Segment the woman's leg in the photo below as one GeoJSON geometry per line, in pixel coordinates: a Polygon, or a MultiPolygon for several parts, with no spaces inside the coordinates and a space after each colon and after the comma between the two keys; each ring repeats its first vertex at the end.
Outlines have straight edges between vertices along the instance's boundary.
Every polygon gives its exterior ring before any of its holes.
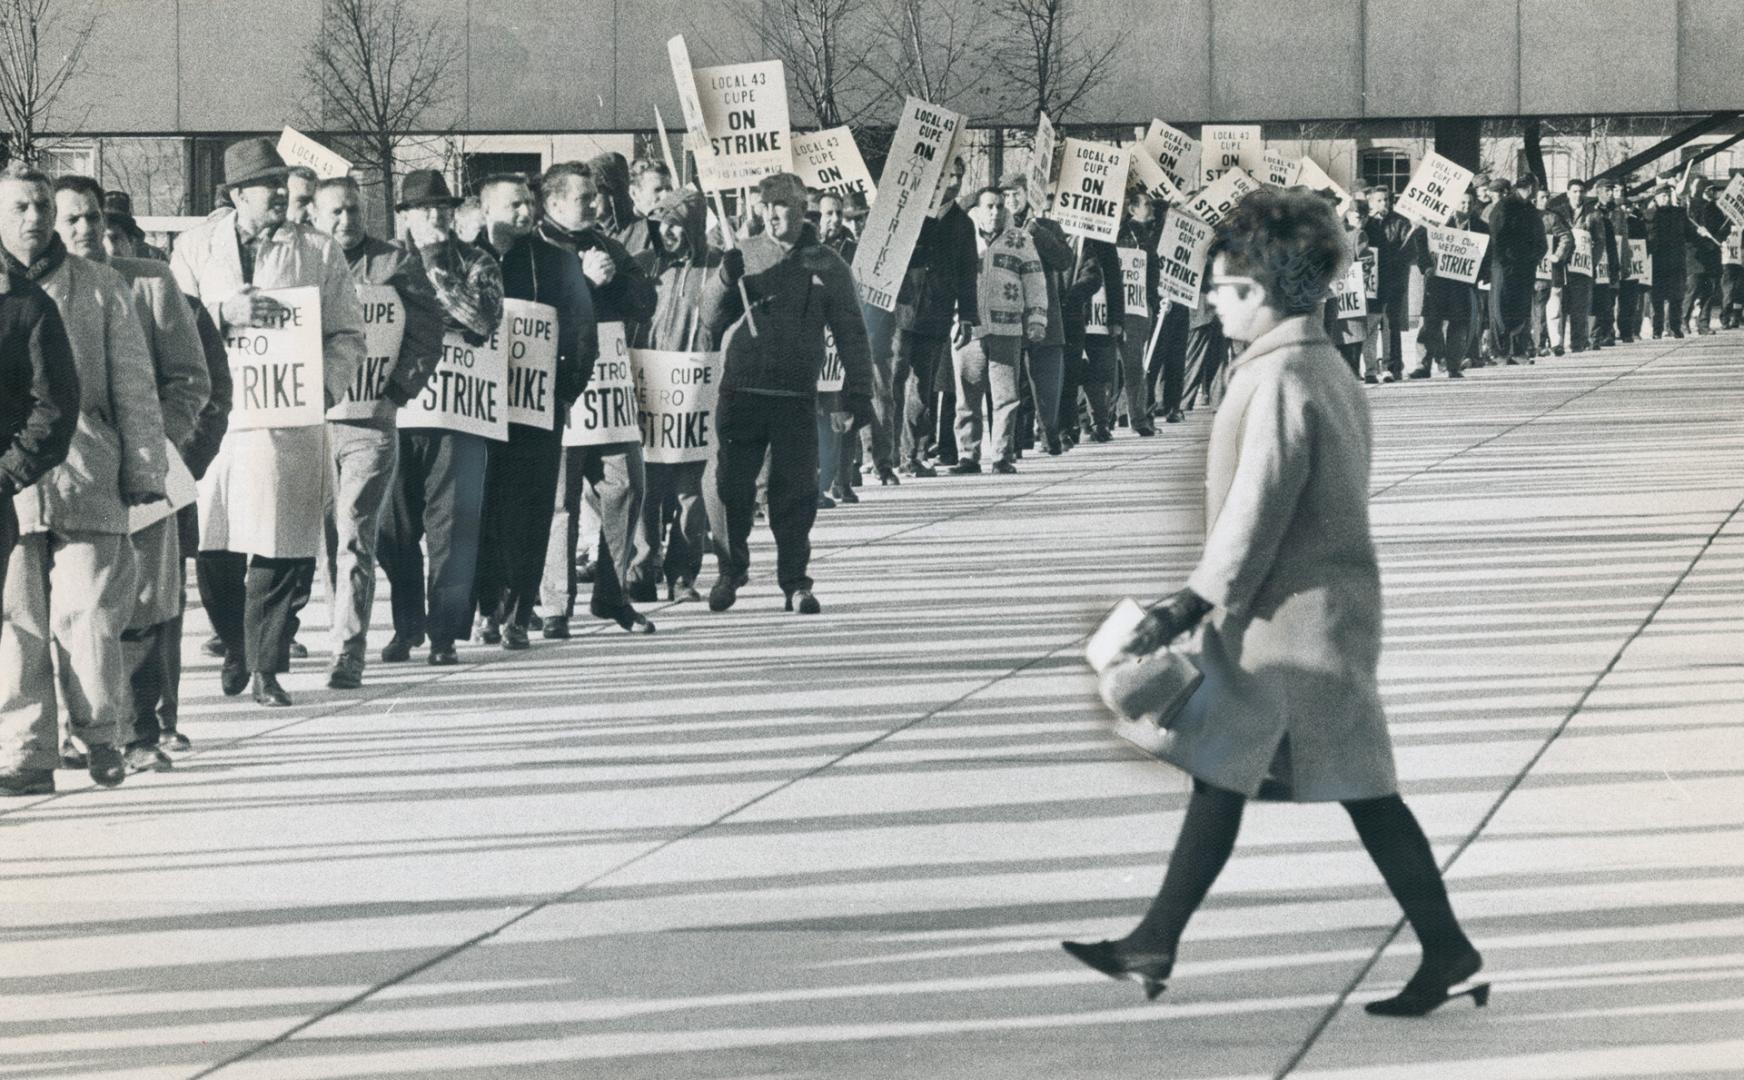
{"type": "Polygon", "coordinates": [[[1173,955],[1184,929],[1227,862],[1237,838],[1246,801],[1245,796],[1196,781],[1160,892],[1141,922],[1119,945],[1120,951],[1128,956],[1151,955],[1173,955]]]}
{"type": "Polygon", "coordinates": [[[1343,803],[1364,845],[1415,932],[1422,949],[1422,962],[1411,983],[1461,981],[1477,971],[1477,954],[1454,915],[1443,880],[1431,848],[1415,816],[1398,795],[1343,803]],[[1445,977],[1465,965],[1471,968],[1451,979],[1445,977]]]}

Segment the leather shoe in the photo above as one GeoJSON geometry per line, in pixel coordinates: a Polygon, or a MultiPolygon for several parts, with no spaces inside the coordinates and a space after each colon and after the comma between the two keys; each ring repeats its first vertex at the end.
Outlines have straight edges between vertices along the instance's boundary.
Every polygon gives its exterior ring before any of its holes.
{"type": "Polygon", "coordinates": [[[738,585],[737,579],[723,575],[714,583],[709,594],[708,603],[710,610],[716,612],[723,612],[731,608],[735,602],[738,585]]]}
{"type": "Polygon", "coordinates": [[[938,475],[935,469],[919,461],[909,461],[900,469],[903,475],[919,478],[933,478],[938,475]]]}
{"type": "Polygon", "coordinates": [[[306,646],[293,638],[288,647],[288,653],[291,658],[296,659],[303,659],[309,657],[309,652],[306,646]]]}
{"type": "Polygon", "coordinates": [[[405,662],[410,660],[412,643],[395,635],[381,651],[381,660],[385,663],[396,663],[405,662]]]}
{"type": "Polygon", "coordinates": [[[567,640],[571,638],[571,633],[568,619],[562,616],[548,616],[543,619],[541,631],[542,637],[548,640],[567,640]]]}
{"type": "Polygon", "coordinates": [[[973,459],[961,459],[954,465],[950,467],[949,472],[954,475],[969,475],[980,474],[982,470],[980,463],[973,459]]]}
{"type": "Polygon", "coordinates": [[[0,797],[17,797],[50,794],[55,792],[54,774],[52,769],[22,769],[15,772],[0,774],[0,797]]]}
{"type": "Polygon", "coordinates": [[[1168,423],[1180,423],[1184,421],[1184,412],[1178,407],[1167,413],[1164,419],[1168,423]]]}
{"type": "Polygon", "coordinates": [[[253,674],[252,695],[256,704],[268,707],[289,707],[292,703],[291,698],[278,682],[274,674],[257,672],[253,674]]]}
{"type": "Polygon", "coordinates": [[[493,619],[481,619],[478,624],[475,636],[480,643],[493,645],[502,643],[502,636],[500,625],[493,619]]]}
{"type": "Polygon", "coordinates": [[[69,770],[80,770],[88,767],[88,755],[69,737],[63,741],[60,752],[59,768],[69,770]]]}
{"type": "Polygon", "coordinates": [[[249,675],[242,657],[226,658],[221,671],[221,690],[225,696],[233,697],[241,694],[248,687],[249,675]]]}
{"type": "Polygon", "coordinates": [[[168,770],[173,767],[173,760],[155,746],[145,745],[136,745],[128,749],[123,756],[125,770],[129,773],[168,770]]]}
{"type": "Polygon", "coordinates": [[[221,638],[217,635],[213,635],[202,644],[201,651],[205,656],[216,658],[223,658],[226,654],[226,648],[221,638]]]}
{"type": "Polygon", "coordinates": [[[502,648],[509,651],[518,651],[528,649],[530,644],[526,628],[514,623],[504,624],[502,631],[502,648]]]}
{"type": "Polygon", "coordinates": [[[432,643],[429,652],[428,661],[429,666],[456,666],[459,662],[456,650],[452,643],[443,645],[432,643]]]}
{"type": "Polygon", "coordinates": [[[991,467],[993,472],[1006,475],[1015,474],[1017,470],[1014,464],[1011,460],[1005,458],[1001,458],[994,461],[991,467]]]}
{"type": "Polygon", "coordinates": [[[125,778],[127,772],[122,754],[116,747],[106,744],[92,744],[89,748],[89,775],[100,786],[108,788],[119,786],[125,778]]]}
{"type": "Polygon", "coordinates": [[[330,671],[327,683],[328,688],[332,689],[347,690],[359,689],[363,686],[361,668],[353,664],[341,662],[333,667],[330,671]]]}
{"type": "Polygon", "coordinates": [[[674,602],[696,602],[702,599],[692,582],[687,579],[680,579],[669,584],[667,600],[674,602]]]}
{"type": "Polygon", "coordinates": [[[801,588],[795,590],[787,595],[786,604],[786,610],[790,612],[796,611],[800,614],[807,615],[821,614],[821,605],[817,599],[810,590],[801,588]]]}
{"type": "Polygon", "coordinates": [[[896,471],[892,468],[888,466],[880,466],[877,473],[881,486],[899,486],[900,480],[896,471]]]}

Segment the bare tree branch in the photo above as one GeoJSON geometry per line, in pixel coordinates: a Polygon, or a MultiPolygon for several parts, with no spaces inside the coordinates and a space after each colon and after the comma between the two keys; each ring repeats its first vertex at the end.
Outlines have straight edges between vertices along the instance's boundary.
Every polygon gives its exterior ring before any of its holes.
{"type": "Polygon", "coordinates": [[[875,0],[867,6],[877,44],[877,57],[871,72],[890,97],[914,96],[933,104],[961,111],[972,94],[986,94],[991,56],[983,38],[990,0],[875,0]]]}
{"type": "Polygon", "coordinates": [[[995,68],[1004,74],[1007,93],[1003,104],[1006,111],[1032,120],[1040,113],[1046,111],[1056,123],[1061,123],[1082,103],[1098,80],[1105,77],[1123,42],[1118,35],[1092,36],[1083,26],[1074,0],[990,0],[989,20],[995,34],[992,55],[995,68]]]}
{"type": "Polygon", "coordinates": [[[878,43],[867,5],[859,0],[729,0],[746,31],[750,48],[761,55],[782,61],[787,75],[789,94],[801,107],[795,119],[824,128],[846,125],[856,128],[878,116],[890,95],[874,70],[878,43]]]}
{"type": "Polygon", "coordinates": [[[324,0],[320,27],[305,51],[304,74],[310,93],[303,110],[310,127],[325,133],[341,154],[371,169],[378,179],[383,209],[390,232],[393,227],[392,201],[397,146],[413,131],[452,131],[453,117],[444,113],[451,98],[451,73],[463,59],[460,43],[444,19],[424,17],[409,0],[324,0]]]}
{"type": "Polygon", "coordinates": [[[56,108],[67,85],[85,70],[85,50],[96,27],[97,13],[87,4],[58,0],[0,0],[0,123],[9,137],[11,154],[34,165],[44,149],[43,132],[51,129],[65,135],[82,127],[88,108],[75,121],[60,116],[56,108]]]}

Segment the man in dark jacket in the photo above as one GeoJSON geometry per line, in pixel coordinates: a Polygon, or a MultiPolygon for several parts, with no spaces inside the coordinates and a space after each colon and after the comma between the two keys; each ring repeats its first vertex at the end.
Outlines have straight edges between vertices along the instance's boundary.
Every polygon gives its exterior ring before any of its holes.
{"type": "Polygon", "coordinates": [[[1652,202],[1646,213],[1646,232],[1653,275],[1650,293],[1651,315],[1654,339],[1659,339],[1668,329],[1674,338],[1682,339],[1686,261],[1686,246],[1694,230],[1683,208],[1673,202],[1671,187],[1661,184],[1653,191],[1652,202]]]}
{"type": "Polygon", "coordinates": [[[1717,187],[1704,178],[1698,178],[1692,188],[1687,211],[1690,227],[1686,237],[1686,291],[1681,313],[1682,321],[1697,335],[1713,334],[1712,317],[1723,273],[1722,246],[1730,235],[1733,226],[1716,202],[1717,187]]]}
{"type": "MultiPolygon", "coordinates": [[[[1437,271],[1437,260],[1430,246],[1428,229],[1415,233],[1412,247],[1415,260],[1424,277],[1421,323],[1418,341],[1423,348],[1421,363],[1410,373],[1410,379],[1428,379],[1436,362],[1444,366],[1449,378],[1463,378],[1463,365],[1469,337],[1479,318],[1479,285],[1441,276],[1437,271]]],[[[1467,188],[1447,228],[1488,235],[1488,227],[1477,213],[1475,192],[1467,188]]],[[[1477,274],[1478,281],[1489,281],[1489,252],[1487,246],[1477,274]]]]}
{"type": "MultiPolygon", "coordinates": [[[[488,643],[499,634],[504,649],[525,649],[543,574],[562,453],[560,426],[548,428],[510,421],[508,441],[492,445],[487,473],[476,594],[482,625],[479,638],[488,643]]],[[[556,318],[556,357],[553,384],[554,412],[560,417],[579,396],[589,381],[598,352],[597,328],[590,290],[579,258],[535,234],[533,195],[519,174],[488,177],[479,190],[486,231],[486,249],[497,255],[503,273],[504,300],[523,300],[552,307],[556,318]]]]}
{"type": "Polygon", "coordinates": [[[1593,201],[1587,197],[1585,180],[1577,178],[1568,180],[1564,196],[1552,200],[1551,207],[1568,223],[1574,252],[1567,265],[1560,308],[1563,338],[1570,353],[1585,352],[1590,344],[1590,321],[1593,298],[1594,272],[1602,230],[1601,218],[1593,201]]]}
{"type": "Polygon", "coordinates": [[[1407,319],[1410,272],[1412,261],[1409,244],[1414,227],[1410,221],[1393,210],[1393,191],[1385,185],[1374,185],[1365,192],[1369,211],[1363,223],[1363,230],[1376,254],[1378,293],[1374,307],[1385,315],[1387,352],[1383,382],[1397,381],[1403,375],[1402,344],[1401,335],[1407,319]]]}
{"type": "Polygon", "coordinates": [[[748,538],[752,527],[758,474],[769,459],[768,514],[777,547],[778,579],[789,609],[812,615],[821,610],[807,573],[810,551],[809,535],[817,513],[816,383],[825,357],[824,329],[831,333],[844,371],[842,405],[855,424],[871,420],[872,373],[869,346],[853,274],[839,256],[818,242],[815,230],[805,219],[807,192],[798,177],[785,172],[764,178],[758,187],[766,212],[766,231],[723,257],[720,278],[727,287],[711,296],[706,316],[710,332],[722,334],[723,372],[716,414],[718,435],[717,490],[727,526],[727,536],[715,538],[721,575],[709,593],[711,611],[729,609],[749,570],[748,538]]]}
{"type": "Polygon", "coordinates": [[[1598,179],[1592,183],[1596,209],[1591,227],[1594,239],[1594,283],[1591,307],[1592,321],[1592,344],[1594,348],[1613,346],[1617,341],[1617,301],[1626,255],[1626,244],[1619,237],[1627,231],[1619,222],[1616,181],[1608,179],[1598,179]]]}
{"type": "Polygon", "coordinates": [[[955,159],[941,195],[944,210],[924,222],[898,295],[896,317],[896,363],[892,382],[903,475],[933,477],[937,472],[923,460],[936,448],[938,413],[935,407],[940,388],[953,381],[950,348],[968,342],[971,327],[978,322],[976,292],[979,257],[974,225],[956,201],[966,167],[961,159],[955,159]]]}
{"type": "Polygon", "coordinates": [[[1033,212],[1030,206],[1027,174],[1019,172],[1008,176],[1003,186],[1005,205],[1011,217],[1012,227],[1022,229],[1028,233],[1042,262],[1048,293],[1048,324],[1046,334],[1040,343],[1024,345],[1031,400],[1036,416],[1036,437],[1043,441],[1049,454],[1058,456],[1063,450],[1060,426],[1060,401],[1063,385],[1065,329],[1062,299],[1065,277],[1072,271],[1075,256],[1070,243],[1058,223],[1033,212]]]}
{"type": "Polygon", "coordinates": [[[39,287],[5,267],[0,267],[0,589],[4,584],[4,567],[18,536],[12,496],[64,461],[79,417],[80,387],[70,345],[56,305],[39,287]]]}
{"type": "Polygon", "coordinates": [[[1117,249],[1114,244],[1086,238],[1081,240],[1077,275],[1068,288],[1063,308],[1066,336],[1060,427],[1075,437],[1080,430],[1079,399],[1082,388],[1090,422],[1086,433],[1092,441],[1105,442],[1112,440],[1107,413],[1112,411],[1112,394],[1106,391],[1119,376],[1119,346],[1125,332],[1124,280],[1117,249]],[[1106,325],[1100,333],[1088,332],[1092,306],[1098,292],[1104,296],[1106,325]]]}
{"type": "Polygon", "coordinates": [[[1629,241],[1646,241],[1646,226],[1641,206],[1618,199],[1619,208],[1616,215],[1619,258],[1622,274],[1618,288],[1618,340],[1624,343],[1633,343],[1640,335],[1642,324],[1642,299],[1648,288],[1645,282],[1646,267],[1637,263],[1635,248],[1629,241]]]}
{"type": "Polygon", "coordinates": [[[331,689],[361,688],[374,595],[381,523],[398,469],[397,411],[422,392],[441,359],[446,316],[419,258],[399,245],[369,236],[365,228],[360,189],[355,178],[338,177],[320,181],[315,190],[311,224],[341,244],[363,307],[366,339],[372,346],[383,341],[382,334],[397,302],[399,331],[398,349],[390,354],[371,348],[355,382],[328,415],[329,483],[324,525],[334,659],[327,683],[331,689]],[[380,304],[374,290],[391,290],[380,304]]]}
{"type": "MultiPolygon", "coordinates": [[[[652,632],[655,626],[634,608],[632,600],[654,601],[656,584],[645,554],[639,567],[634,539],[646,495],[646,471],[640,438],[633,440],[564,448],[555,491],[555,502],[541,586],[542,632],[547,639],[567,639],[579,581],[576,569],[581,501],[586,490],[602,524],[597,541],[590,611],[595,617],[612,620],[630,632],[652,632]]],[[[540,238],[579,257],[591,293],[596,324],[622,323],[626,342],[637,341],[641,327],[655,314],[657,289],[641,260],[605,232],[596,215],[598,180],[590,165],[573,162],[556,164],[542,177],[540,238]]]]}
{"type": "Polygon", "coordinates": [[[1530,176],[1523,176],[1512,187],[1500,179],[1491,185],[1497,197],[1489,210],[1491,294],[1490,321],[1495,356],[1515,364],[1533,354],[1529,339],[1537,267],[1548,249],[1543,222],[1530,202],[1537,184],[1530,176]]]}

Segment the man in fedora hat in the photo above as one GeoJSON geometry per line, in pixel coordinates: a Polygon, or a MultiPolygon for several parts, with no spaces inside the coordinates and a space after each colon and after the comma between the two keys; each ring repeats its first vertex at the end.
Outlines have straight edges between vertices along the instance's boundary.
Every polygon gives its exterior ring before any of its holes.
{"type": "MultiPolygon", "coordinates": [[[[438,428],[401,429],[398,436],[398,474],[379,540],[379,558],[390,584],[394,636],[381,653],[383,662],[408,661],[411,649],[429,639],[429,664],[439,666],[459,663],[454,644],[469,635],[490,440],[476,434],[438,428]],[[427,581],[421,540],[427,544],[429,556],[427,581]]],[[[398,207],[406,227],[407,241],[442,306],[445,333],[477,346],[496,332],[502,316],[503,284],[500,267],[492,255],[457,238],[452,229],[456,204],[440,172],[418,169],[403,179],[398,207]]]]}
{"type": "Polygon", "coordinates": [[[312,225],[340,244],[359,290],[368,340],[388,351],[371,348],[358,377],[328,415],[329,491],[324,515],[334,656],[328,687],[353,690],[361,686],[374,593],[378,540],[383,512],[393,485],[398,457],[397,412],[424,388],[440,360],[447,317],[418,257],[399,245],[369,236],[364,226],[360,187],[349,175],[319,181],[312,200],[312,225]]]}
{"type": "Polygon", "coordinates": [[[132,242],[131,252],[110,251],[111,256],[151,259],[163,262],[168,262],[168,255],[166,251],[147,242],[146,235],[135,219],[131,197],[127,192],[109,191],[103,195],[103,207],[108,225],[119,225],[132,242]]]}
{"type": "MultiPolygon", "coordinates": [[[[289,706],[292,701],[276,678],[288,669],[296,614],[309,598],[321,528],[326,451],[325,426],[243,428],[245,399],[239,386],[231,428],[200,487],[201,534],[197,573],[202,600],[226,650],[221,685],[227,695],[240,694],[252,677],[254,701],[267,706],[289,706]]],[[[322,346],[322,392],[329,407],[343,397],[365,355],[362,314],[342,249],[332,238],[286,220],[288,169],[269,139],[253,137],[231,145],[224,154],[225,183],[235,212],[207,220],[181,236],[170,263],[185,293],[203,302],[229,341],[239,341],[245,329],[279,324],[285,310],[267,291],[307,286],[320,290],[317,318],[322,346]]]]}

